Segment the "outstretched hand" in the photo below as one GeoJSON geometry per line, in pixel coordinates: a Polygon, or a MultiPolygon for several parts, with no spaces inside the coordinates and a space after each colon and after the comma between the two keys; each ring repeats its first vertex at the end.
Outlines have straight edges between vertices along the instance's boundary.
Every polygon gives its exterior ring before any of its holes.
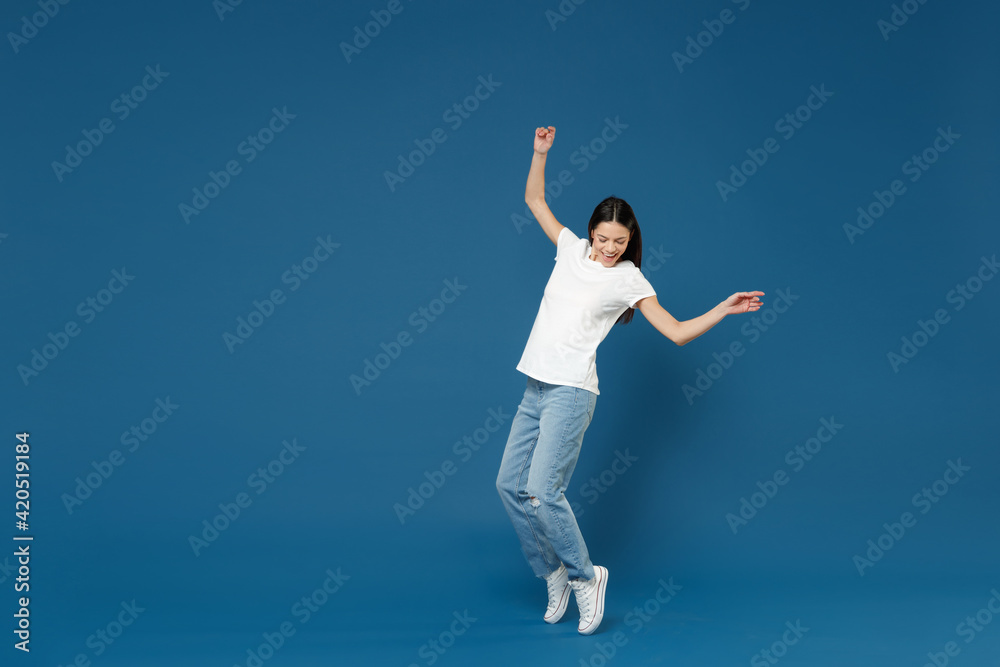
{"type": "Polygon", "coordinates": [[[726,315],[733,314],[738,314],[756,311],[761,307],[762,303],[758,297],[765,294],[760,291],[754,291],[752,292],[738,292],[732,295],[720,304],[726,315]]]}
{"type": "Polygon", "coordinates": [[[547,128],[543,127],[536,128],[534,143],[534,151],[545,155],[552,146],[554,139],[555,129],[554,125],[547,128]]]}

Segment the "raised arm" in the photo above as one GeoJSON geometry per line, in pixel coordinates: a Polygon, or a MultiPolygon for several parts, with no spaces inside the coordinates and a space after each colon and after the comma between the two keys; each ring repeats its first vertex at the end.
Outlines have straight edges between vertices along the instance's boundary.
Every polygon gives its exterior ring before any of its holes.
{"type": "Polygon", "coordinates": [[[647,297],[638,301],[636,305],[649,322],[662,334],[678,345],[682,346],[703,334],[717,324],[727,315],[757,311],[762,304],[758,297],[763,296],[763,292],[756,291],[752,292],[737,292],[701,316],[685,321],[678,321],[658,303],[656,296],[647,297]]]}
{"type": "Polygon", "coordinates": [[[558,222],[545,201],[544,169],[548,151],[551,147],[554,140],[555,128],[551,125],[547,128],[541,127],[536,129],[534,143],[534,152],[527,182],[525,194],[525,202],[549,239],[556,245],[560,233],[564,226],[558,222]]]}

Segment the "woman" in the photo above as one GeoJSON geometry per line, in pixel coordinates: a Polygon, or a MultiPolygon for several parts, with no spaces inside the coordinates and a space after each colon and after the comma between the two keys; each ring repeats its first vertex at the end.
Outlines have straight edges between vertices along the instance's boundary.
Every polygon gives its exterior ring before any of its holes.
{"type": "Polygon", "coordinates": [[[641,233],[630,205],[612,196],[598,204],[588,224],[588,240],[581,239],[557,221],[544,200],[544,165],[554,139],[555,127],[536,128],[533,156],[525,193],[526,202],[549,239],[557,246],[556,261],[517,370],[528,376],[526,391],[514,417],[497,480],[497,488],[519,538],[524,555],[537,577],[546,579],[549,603],[543,619],[550,624],[560,621],[567,607],[570,591],[574,592],[580,613],[578,632],[591,635],[602,621],[608,570],[593,563],[565,493],[578,458],[584,434],[592,419],[597,398],[596,349],[616,322],[628,324],[636,306],[654,327],[677,345],[684,345],[717,324],[725,315],[759,310],[763,292],[738,292],[697,318],[679,322],[658,304],[654,289],[641,273],[641,233]]]}

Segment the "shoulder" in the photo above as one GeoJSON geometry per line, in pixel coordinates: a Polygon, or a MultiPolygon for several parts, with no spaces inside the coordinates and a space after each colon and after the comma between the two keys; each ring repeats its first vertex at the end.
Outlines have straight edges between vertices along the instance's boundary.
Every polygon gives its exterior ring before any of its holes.
{"type": "Polygon", "coordinates": [[[584,240],[577,237],[567,226],[560,230],[556,243],[557,247],[557,253],[556,258],[558,259],[568,248],[575,247],[582,244],[584,240]]]}
{"type": "Polygon", "coordinates": [[[563,243],[572,243],[581,240],[570,228],[564,226],[562,230],[560,230],[558,238],[558,242],[563,243]]]}
{"type": "Polygon", "coordinates": [[[614,268],[620,271],[624,275],[631,279],[641,278],[645,279],[640,269],[630,260],[620,260],[615,266],[614,268]]]}
{"type": "Polygon", "coordinates": [[[634,295],[653,295],[657,292],[655,289],[640,269],[629,261],[623,272],[623,281],[634,295]]]}

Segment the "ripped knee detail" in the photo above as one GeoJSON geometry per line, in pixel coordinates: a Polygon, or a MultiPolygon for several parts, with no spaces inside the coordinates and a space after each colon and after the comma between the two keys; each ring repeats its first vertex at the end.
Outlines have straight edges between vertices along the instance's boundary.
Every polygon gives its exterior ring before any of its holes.
{"type": "Polygon", "coordinates": [[[529,496],[529,503],[531,506],[536,508],[540,506],[541,502],[540,501],[537,497],[533,496],[529,496]]]}

